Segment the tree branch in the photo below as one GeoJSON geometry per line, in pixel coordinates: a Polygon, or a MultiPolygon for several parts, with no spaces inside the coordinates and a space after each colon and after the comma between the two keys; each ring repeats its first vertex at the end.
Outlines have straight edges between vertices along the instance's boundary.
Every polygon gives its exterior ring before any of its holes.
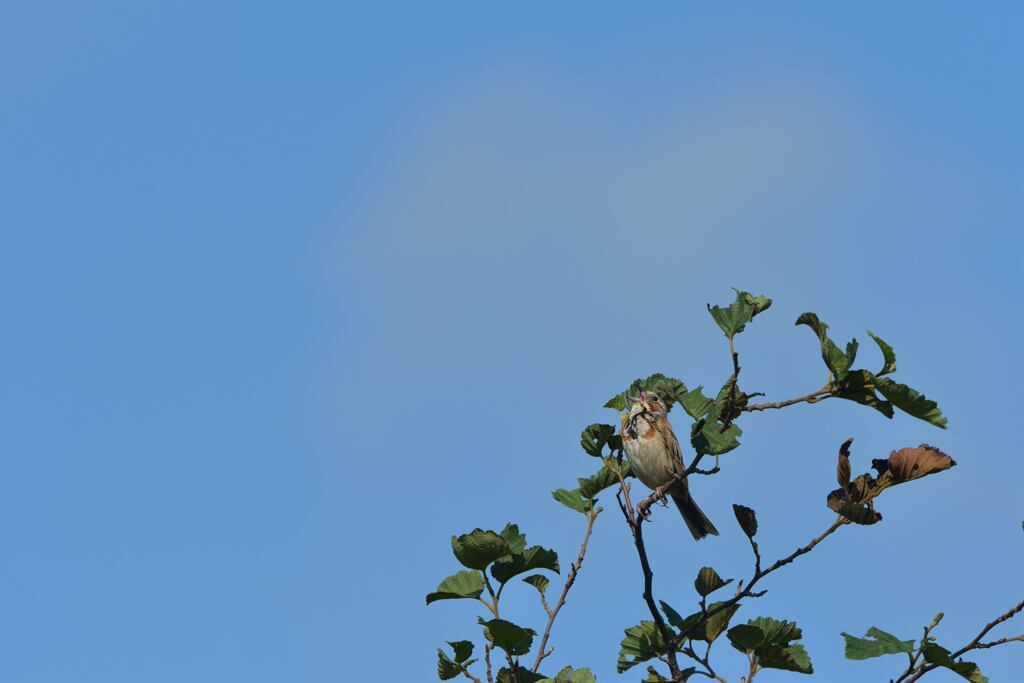
{"type": "MultiPolygon", "coordinates": [[[[1012,618],[1024,610],[1024,600],[1009,610],[987,624],[972,641],[951,655],[952,660],[958,659],[971,650],[983,649],[1015,641],[1024,641],[1024,635],[1015,637],[1004,638],[987,643],[980,642],[989,631],[999,624],[1012,618]]],[[[904,680],[908,683],[913,683],[929,672],[940,666],[936,664],[927,664],[923,662],[914,670],[906,671],[897,681],[897,683],[904,680]],[[909,678],[905,677],[910,674],[909,678]]]]}
{"type": "Polygon", "coordinates": [[[545,650],[553,624],[560,610],[565,603],[567,595],[575,581],[583,562],[590,536],[597,517],[604,509],[595,507],[588,515],[588,521],[586,530],[577,559],[571,566],[569,571],[559,599],[553,608],[549,607],[541,592],[541,600],[549,616],[540,645],[537,658],[531,669],[532,672],[536,673],[543,659],[549,655],[554,650],[545,650]]]}
{"type": "Polygon", "coordinates": [[[750,412],[767,410],[772,409],[780,409],[792,405],[804,402],[811,403],[815,403],[833,395],[831,385],[826,385],[820,389],[802,396],[783,401],[749,405],[742,408],[742,412],[750,412]]]}
{"type": "MultiPolygon", "coordinates": [[[[681,674],[676,656],[675,644],[672,635],[654,601],[652,592],[653,574],[645,548],[642,531],[643,514],[635,514],[629,495],[629,488],[622,475],[621,467],[617,467],[616,472],[620,481],[620,487],[617,498],[624,516],[633,536],[644,577],[644,585],[643,598],[662,637],[665,647],[665,661],[669,668],[672,681],[681,681],[681,674]]],[[[647,503],[647,507],[654,502],[654,498],[659,493],[656,491],[639,505],[647,503]]]]}

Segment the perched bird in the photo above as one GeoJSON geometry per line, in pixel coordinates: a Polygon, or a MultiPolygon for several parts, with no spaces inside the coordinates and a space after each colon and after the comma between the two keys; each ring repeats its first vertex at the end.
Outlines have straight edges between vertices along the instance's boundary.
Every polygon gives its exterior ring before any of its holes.
{"type": "MultiPolygon", "coordinates": [[[[624,450],[633,473],[645,485],[653,490],[673,481],[673,474],[684,477],[685,471],[680,445],[667,418],[667,409],[661,398],[652,392],[641,391],[638,397],[632,399],[633,404],[629,413],[623,417],[621,433],[624,450]]],[[[681,478],[668,492],[677,506],[694,538],[700,540],[709,534],[718,535],[718,531],[693,500],[689,492],[686,478],[681,478]]]]}

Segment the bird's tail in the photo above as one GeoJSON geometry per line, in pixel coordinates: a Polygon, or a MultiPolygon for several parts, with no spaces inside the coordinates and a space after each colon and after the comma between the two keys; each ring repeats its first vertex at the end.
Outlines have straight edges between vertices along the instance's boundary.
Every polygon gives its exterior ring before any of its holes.
{"type": "Polygon", "coordinates": [[[688,528],[695,540],[700,540],[709,535],[719,535],[718,531],[712,523],[702,511],[687,492],[683,495],[673,494],[672,497],[680,512],[688,528]]]}

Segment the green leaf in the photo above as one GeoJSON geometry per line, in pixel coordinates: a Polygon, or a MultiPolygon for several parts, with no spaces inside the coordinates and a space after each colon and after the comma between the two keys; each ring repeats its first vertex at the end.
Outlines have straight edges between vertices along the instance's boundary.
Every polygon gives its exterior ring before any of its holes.
{"type": "Polygon", "coordinates": [[[775,668],[809,674],[813,672],[810,659],[802,645],[790,643],[801,638],[802,633],[795,623],[766,617],[759,617],[750,621],[745,625],[739,625],[729,630],[728,637],[734,648],[742,652],[755,654],[758,665],[764,668],[775,668]]]}
{"type": "Polygon", "coordinates": [[[621,642],[620,651],[617,662],[617,672],[621,673],[638,664],[656,657],[665,652],[665,643],[657,626],[654,621],[644,620],[638,625],[625,630],[625,637],[621,642]]]}
{"type": "Polygon", "coordinates": [[[438,661],[437,670],[439,679],[444,680],[449,680],[457,677],[463,672],[463,667],[459,664],[453,661],[440,649],[438,649],[438,661]]]}
{"type": "Polygon", "coordinates": [[[500,534],[505,540],[509,548],[509,555],[515,555],[520,554],[525,550],[526,544],[526,538],[525,534],[520,533],[518,526],[510,522],[505,527],[500,534]]]}
{"type": "Polygon", "coordinates": [[[529,650],[536,632],[532,629],[520,627],[513,623],[502,619],[493,619],[486,621],[479,617],[477,622],[484,627],[484,636],[494,647],[499,647],[512,656],[525,655],[529,650]]]}
{"type": "Polygon", "coordinates": [[[882,353],[884,362],[882,369],[875,375],[880,376],[892,373],[896,370],[896,358],[892,347],[883,340],[874,334],[870,330],[866,333],[875,341],[882,353]]]}
{"type": "Polygon", "coordinates": [[[813,674],[813,669],[810,658],[803,645],[797,644],[786,647],[775,645],[762,646],[761,651],[756,653],[758,665],[763,668],[771,668],[807,674],[813,674]]]}
{"type": "Polygon", "coordinates": [[[691,443],[697,453],[708,455],[722,455],[733,450],[739,446],[738,437],[742,435],[742,431],[738,425],[732,424],[723,432],[719,432],[719,423],[712,421],[698,420],[691,431],[691,443]]]}
{"type": "Polygon", "coordinates": [[[526,549],[522,554],[516,555],[510,560],[502,560],[494,563],[491,567],[491,574],[498,581],[503,584],[515,576],[525,572],[537,569],[547,569],[559,573],[558,555],[555,551],[535,546],[526,549]]]}
{"type": "Polygon", "coordinates": [[[555,678],[546,678],[538,683],[596,683],[596,678],[592,673],[589,668],[574,669],[569,665],[556,674],[555,678]]]}
{"type": "MultiPolygon", "coordinates": [[[[515,683],[539,683],[547,678],[542,674],[538,673],[534,673],[524,666],[518,666],[515,683]]],[[[502,667],[498,672],[496,679],[496,683],[513,683],[513,678],[507,667],[502,667]]]]}
{"type": "Polygon", "coordinates": [[[667,410],[671,410],[673,406],[687,390],[685,384],[680,380],[666,376],[660,373],[656,373],[645,379],[637,379],[624,391],[611,398],[603,407],[615,409],[621,413],[629,411],[632,405],[632,398],[637,397],[642,390],[655,393],[661,398],[667,410]]]}
{"type": "Polygon", "coordinates": [[[445,641],[452,647],[455,660],[458,663],[464,663],[472,654],[474,647],[473,642],[464,640],[462,641],[445,641]]]}
{"type": "Polygon", "coordinates": [[[647,669],[648,675],[640,683],[670,683],[670,679],[663,676],[652,666],[648,666],[647,669]]]}
{"type": "Polygon", "coordinates": [[[887,378],[876,378],[875,383],[879,391],[894,405],[906,413],[944,429],[947,427],[948,421],[943,415],[936,402],[928,399],[923,395],[906,385],[895,382],[887,378]]]}
{"type": "Polygon", "coordinates": [[[878,397],[876,393],[877,382],[882,381],[866,370],[852,370],[834,383],[833,393],[838,397],[871,407],[877,410],[887,417],[892,418],[894,413],[892,404],[878,397]]]}
{"type": "MultiPolygon", "coordinates": [[[[703,627],[703,632],[700,638],[693,638],[708,642],[712,642],[720,636],[728,627],[731,618],[739,608],[739,604],[732,604],[724,609],[708,617],[703,627]]],[[[716,602],[708,606],[709,612],[723,605],[725,602],[716,602]]]]}
{"type": "Polygon", "coordinates": [[[949,650],[934,643],[928,642],[922,645],[921,650],[925,660],[932,664],[947,668],[955,672],[972,683],[988,683],[988,678],[982,674],[977,664],[967,661],[955,661],[949,650]]]}
{"type": "Polygon", "coordinates": [[[435,591],[426,596],[426,604],[445,599],[476,599],[483,593],[484,587],[483,576],[477,571],[460,571],[444,579],[439,585],[435,591]]]}
{"type": "Polygon", "coordinates": [[[477,528],[467,534],[452,537],[452,546],[454,554],[461,564],[472,569],[483,569],[492,562],[510,553],[510,548],[506,539],[493,531],[487,531],[477,528]]]}
{"type": "Polygon", "coordinates": [[[732,582],[732,579],[727,580],[723,580],[713,568],[709,567],[702,567],[699,571],[694,583],[696,591],[703,597],[705,597],[716,590],[732,582]]]}
{"type": "Polygon", "coordinates": [[[748,621],[748,625],[754,626],[760,629],[764,634],[764,642],[785,645],[791,642],[802,638],[802,633],[798,626],[793,622],[775,619],[770,617],[758,617],[748,621]]]}
{"type": "MultiPolygon", "coordinates": [[[[606,465],[602,465],[602,467],[593,475],[587,478],[579,478],[578,480],[580,494],[586,498],[593,498],[599,493],[605,489],[619,484],[619,478],[617,474],[606,465]]],[[[632,475],[627,461],[623,460],[622,465],[622,470],[624,478],[632,475]]]]}
{"type": "MultiPolygon", "coordinates": [[[[841,380],[850,368],[854,358],[842,352],[827,335],[828,325],[821,321],[815,313],[805,312],[797,318],[795,325],[806,325],[812,329],[818,337],[824,362],[836,380],[841,380]]],[[[858,343],[854,340],[848,344],[847,349],[855,357],[858,343]]]]}
{"type": "Polygon", "coordinates": [[[542,595],[545,591],[549,584],[549,578],[539,574],[535,574],[524,578],[523,577],[522,581],[534,586],[542,595]]]}
{"type": "Polygon", "coordinates": [[[726,308],[708,305],[708,311],[727,338],[731,338],[744,330],[746,324],[753,319],[753,310],[744,293],[736,289],[737,295],[735,301],[726,308]]]}
{"type": "Polygon", "coordinates": [[[702,391],[703,387],[702,385],[684,394],[680,398],[680,404],[684,410],[689,415],[696,420],[705,416],[715,401],[703,395],[702,391]]]}
{"type": "Polygon", "coordinates": [[[890,634],[873,627],[867,630],[865,638],[858,638],[843,632],[842,636],[845,640],[845,655],[847,659],[856,660],[862,660],[888,654],[913,653],[915,645],[915,640],[902,641],[890,634]]]}
{"type": "Polygon", "coordinates": [[[581,494],[579,489],[574,489],[570,490],[564,489],[558,489],[552,492],[552,497],[559,502],[568,507],[581,513],[586,514],[592,510],[593,505],[592,501],[581,494]]]}
{"type": "Polygon", "coordinates": [[[764,634],[761,629],[749,624],[741,624],[728,629],[727,636],[734,648],[741,652],[748,653],[753,651],[755,647],[763,643],[764,639],[764,634]]]}
{"type": "Polygon", "coordinates": [[[757,534],[758,526],[755,510],[738,504],[734,504],[733,509],[737,520],[743,531],[749,538],[753,538],[757,534]]]}
{"type": "Polygon", "coordinates": [[[616,446],[621,450],[621,438],[615,436],[615,427],[611,425],[596,423],[590,425],[583,430],[581,434],[581,445],[584,451],[590,455],[596,457],[603,457],[603,450],[606,445],[612,444],[612,450],[615,450],[616,446]]]}
{"type": "Polygon", "coordinates": [[[772,304],[772,299],[769,298],[763,295],[753,295],[747,292],[740,292],[747,304],[751,309],[752,318],[765,310],[767,310],[772,304]]]}

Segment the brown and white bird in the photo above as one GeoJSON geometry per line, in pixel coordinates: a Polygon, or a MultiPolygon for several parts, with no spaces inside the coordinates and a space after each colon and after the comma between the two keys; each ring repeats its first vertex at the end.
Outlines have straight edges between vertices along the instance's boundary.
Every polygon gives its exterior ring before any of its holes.
{"type": "MultiPolygon", "coordinates": [[[[661,398],[652,392],[641,391],[638,397],[632,399],[633,404],[629,413],[623,417],[621,433],[624,449],[632,471],[639,480],[652,490],[673,481],[673,474],[684,477],[685,471],[680,445],[667,418],[667,409],[661,398]]],[[[718,531],[693,500],[689,492],[687,483],[685,477],[667,491],[677,506],[694,538],[699,540],[710,534],[718,535],[718,531]]]]}

